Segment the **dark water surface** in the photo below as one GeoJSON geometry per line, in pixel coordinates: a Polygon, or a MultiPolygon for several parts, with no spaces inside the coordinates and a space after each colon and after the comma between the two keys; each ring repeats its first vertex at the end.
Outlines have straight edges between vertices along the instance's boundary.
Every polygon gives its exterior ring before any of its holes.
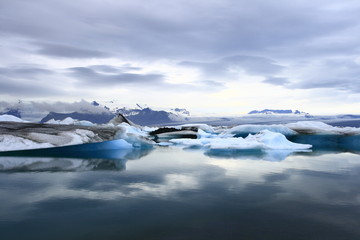
{"type": "Polygon", "coordinates": [[[259,152],[222,152],[210,151],[205,153],[199,150],[183,150],[179,148],[159,148],[133,156],[126,153],[117,159],[91,159],[0,157],[0,239],[197,239],[351,239],[360,239],[360,155],[355,153],[322,151],[294,153],[281,151],[259,152]]]}

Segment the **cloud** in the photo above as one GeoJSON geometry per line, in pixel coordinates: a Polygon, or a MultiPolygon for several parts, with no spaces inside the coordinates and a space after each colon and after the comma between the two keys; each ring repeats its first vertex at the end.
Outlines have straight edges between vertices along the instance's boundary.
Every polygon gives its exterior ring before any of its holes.
{"type": "Polygon", "coordinates": [[[58,101],[53,103],[43,102],[34,102],[34,101],[27,103],[29,104],[34,108],[38,110],[38,111],[47,112],[54,112],[63,113],[76,112],[74,111],[81,112],[85,112],[98,113],[109,112],[104,108],[100,106],[95,106],[93,105],[89,102],[85,100],[80,100],[82,101],[76,101],[71,103],[58,101]]]}
{"type": "Polygon", "coordinates": [[[86,113],[109,113],[107,109],[106,109],[101,106],[94,106],[89,102],[85,100],[71,102],[55,101],[57,102],[34,101],[26,101],[18,100],[17,102],[13,102],[1,101],[0,104],[0,112],[9,109],[19,109],[23,118],[27,120],[35,121],[39,121],[44,117],[50,112],[65,113],[77,112],[86,113]]]}
{"type": "Polygon", "coordinates": [[[44,86],[39,83],[35,81],[26,81],[26,82],[0,76],[0,94],[7,96],[20,98],[27,97],[37,97],[42,96],[42,97],[46,96],[49,97],[60,96],[66,94],[66,92],[61,89],[54,87],[44,85],[44,86]]]}
{"type": "Polygon", "coordinates": [[[283,86],[289,83],[289,80],[287,78],[277,77],[269,77],[262,81],[265,83],[269,83],[270,84],[283,86]]]}
{"type": "Polygon", "coordinates": [[[51,96],[64,94],[65,92],[63,90],[50,85],[45,81],[40,80],[44,78],[51,76],[55,73],[53,71],[43,68],[31,66],[17,66],[15,67],[0,67],[0,94],[15,97],[13,96],[18,96],[18,98],[25,97],[51,96]]]}
{"type": "Polygon", "coordinates": [[[54,72],[50,70],[43,68],[27,66],[21,66],[19,67],[0,67],[0,76],[4,77],[4,76],[8,77],[23,78],[29,78],[41,75],[46,75],[53,74],[54,72]]]}
{"type": "Polygon", "coordinates": [[[316,62],[304,63],[300,65],[293,66],[292,68],[298,68],[298,75],[294,75],[292,76],[295,80],[290,83],[286,84],[286,87],[297,89],[314,89],[321,88],[336,89],[349,92],[356,93],[360,93],[360,88],[359,84],[360,80],[360,62],[355,61],[351,58],[347,58],[343,59],[333,58],[335,59],[329,59],[323,60],[316,62]]]}
{"type": "MultiPolygon", "coordinates": [[[[201,0],[197,1],[185,0],[174,1],[158,0],[145,4],[140,0],[109,0],[105,2],[80,0],[76,1],[44,0],[23,1],[19,0],[1,0],[0,5],[0,55],[0,66],[37,64],[39,69],[23,69],[23,73],[18,69],[0,69],[3,86],[15,95],[35,95],[22,89],[20,81],[25,80],[22,86],[31,85],[28,89],[34,89],[41,96],[49,96],[45,89],[61,92],[61,89],[53,89],[58,81],[68,81],[63,85],[74,90],[71,95],[85,97],[99,96],[97,88],[101,87],[105,95],[120,87],[125,90],[159,88],[174,92],[190,90],[202,93],[208,91],[218,91],[229,86],[238,87],[242,84],[255,84],[260,88],[270,88],[270,84],[284,87],[283,95],[292,89],[307,90],[331,89],[335,91],[345,91],[356,94],[360,92],[357,82],[358,54],[359,56],[358,37],[360,33],[360,1],[330,1],[323,0],[313,1],[307,0],[295,3],[284,0],[280,0],[275,3],[262,0],[247,1],[243,0],[201,0]],[[339,63],[333,64],[326,62],[333,59],[339,63]],[[170,84],[175,82],[187,82],[187,84],[170,84]],[[343,63],[338,59],[347,59],[343,63]],[[67,69],[65,73],[59,69],[67,69]]],[[[69,93],[65,92],[63,98],[69,97],[69,93]]],[[[159,91],[159,99],[163,94],[159,91]]]]}
{"type": "Polygon", "coordinates": [[[120,66],[104,65],[95,65],[89,66],[89,68],[95,71],[97,71],[105,73],[117,73],[129,71],[139,71],[143,69],[144,68],[138,67],[134,67],[130,65],[132,64],[124,64],[120,66]]]}
{"type": "Polygon", "coordinates": [[[118,67],[103,65],[99,66],[77,67],[66,69],[69,71],[68,75],[78,80],[77,84],[85,87],[89,85],[106,88],[119,86],[120,87],[124,86],[137,89],[161,89],[166,91],[179,92],[209,92],[218,91],[225,87],[223,83],[211,80],[199,80],[187,83],[170,83],[166,81],[166,75],[150,73],[134,73],[124,72],[124,70],[139,70],[142,68],[135,68],[127,65],[118,67]]]}
{"type": "Polygon", "coordinates": [[[180,65],[185,66],[199,68],[204,74],[208,76],[212,76],[223,77],[230,74],[236,74],[242,71],[252,75],[269,75],[277,73],[281,71],[284,67],[278,64],[273,60],[267,58],[254,56],[237,55],[237,56],[226,57],[216,61],[208,62],[196,62],[186,61],[180,62],[180,65]]]}
{"type": "Polygon", "coordinates": [[[36,52],[43,55],[45,55],[58,57],[71,58],[101,58],[106,57],[109,55],[105,53],[100,51],[95,50],[91,50],[82,48],[63,45],[56,44],[42,43],[37,43],[41,48],[36,52]]]}
{"type": "MultiPolygon", "coordinates": [[[[323,7],[330,4],[324,1],[312,2],[305,1],[295,4],[283,0],[275,4],[262,1],[240,1],[226,0],[198,1],[182,0],[175,3],[166,1],[155,1],[145,5],[140,0],[130,1],[109,1],[105,4],[95,1],[90,2],[83,0],[72,2],[36,0],[29,3],[21,1],[4,0],[1,9],[0,31],[5,34],[17,35],[36,41],[63,44],[76,48],[91,49],[102,49],[101,52],[108,52],[115,53],[119,56],[134,56],[151,59],[161,57],[170,58],[208,56],[216,57],[251,52],[257,55],[264,51],[272,51],[276,47],[285,47],[293,52],[293,46],[303,42],[308,42],[327,36],[335,37],[337,33],[353,26],[357,19],[359,3],[353,2],[337,8],[323,7]]],[[[60,49],[44,49],[44,53],[72,55],[60,49]]],[[[326,45],[331,47],[331,41],[325,40],[326,45]]],[[[349,37],[354,36],[349,33],[344,33],[349,37]]],[[[86,54],[80,51],[79,55],[86,54]]]]}
{"type": "Polygon", "coordinates": [[[139,86],[143,84],[148,85],[156,83],[162,83],[165,75],[159,74],[147,74],[125,73],[107,74],[98,72],[88,67],[75,67],[73,68],[69,68],[69,75],[77,79],[79,84],[90,84],[99,86],[109,87],[109,85],[113,86],[120,85],[132,85],[134,84],[139,86]]]}

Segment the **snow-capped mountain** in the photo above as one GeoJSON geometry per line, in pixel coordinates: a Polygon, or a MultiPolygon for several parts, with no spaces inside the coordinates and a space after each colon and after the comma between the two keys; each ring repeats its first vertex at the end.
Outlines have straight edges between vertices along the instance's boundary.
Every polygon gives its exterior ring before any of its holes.
{"type": "Polygon", "coordinates": [[[262,109],[264,110],[254,110],[249,112],[248,114],[279,114],[296,115],[309,115],[310,117],[309,113],[303,112],[303,111],[287,109],[285,110],[284,110],[266,109],[262,109]]]}
{"type": "Polygon", "coordinates": [[[116,113],[120,113],[136,124],[143,125],[163,124],[181,121],[185,121],[188,119],[185,117],[181,115],[183,114],[176,112],[170,112],[162,110],[154,110],[148,107],[140,109],[137,109],[121,108],[116,111],[116,113]]]}
{"type": "Polygon", "coordinates": [[[12,115],[22,119],[34,122],[46,122],[52,119],[61,121],[69,117],[79,120],[84,120],[99,124],[106,123],[116,116],[116,114],[120,113],[136,124],[145,125],[170,124],[176,122],[185,122],[190,115],[189,111],[183,108],[163,109],[154,109],[145,104],[137,104],[133,107],[129,107],[119,103],[119,101],[110,101],[106,102],[94,101],[90,102],[83,100],[72,103],[57,102],[53,103],[37,102],[27,102],[21,101],[12,104],[10,103],[2,102],[2,106],[0,106],[0,115],[12,115]]]}
{"type": "Polygon", "coordinates": [[[168,124],[166,123],[180,122],[187,121],[190,116],[190,112],[183,108],[161,109],[150,107],[146,104],[137,104],[133,107],[125,106],[117,101],[113,99],[112,101],[108,101],[101,104],[104,108],[108,109],[113,113],[120,113],[136,124],[143,125],[168,124]]]}
{"type": "Polygon", "coordinates": [[[2,112],[0,112],[0,115],[10,115],[14,116],[18,118],[21,118],[21,113],[19,109],[15,108],[7,108],[2,112]]]}

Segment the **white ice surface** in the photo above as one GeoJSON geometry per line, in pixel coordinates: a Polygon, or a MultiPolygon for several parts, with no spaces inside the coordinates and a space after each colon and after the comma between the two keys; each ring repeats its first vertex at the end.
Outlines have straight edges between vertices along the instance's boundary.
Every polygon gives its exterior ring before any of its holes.
{"type": "Polygon", "coordinates": [[[118,130],[115,136],[113,137],[116,139],[123,139],[133,146],[135,148],[142,148],[153,147],[151,146],[155,144],[147,138],[148,136],[148,132],[144,131],[141,129],[137,127],[132,126],[126,123],[122,123],[116,126],[118,130]]]}
{"type": "Polygon", "coordinates": [[[3,114],[5,115],[0,115],[0,121],[13,122],[28,122],[26,121],[25,121],[19,118],[12,115],[11,115],[3,114]]]}
{"type": "Polygon", "coordinates": [[[10,135],[0,135],[0,151],[7,151],[23,149],[31,149],[44,148],[55,147],[52,144],[43,142],[41,143],[37,142],[27,139],[10,135]]]}
{"type": "Polygon", "coordinates": [[[42,133],[29,133],[27,137],[28,138],[24,138],[10,135],[0,135],[0,151],[8,151],[17,150],[32,149],[45,148],[61,146],[73,145],[86,143],[91,142],[91,138],[95,137],[95,135],[92,131],[80,129],[76,129],[75,131],[64,131],[57,135],[46,134],[42,133]]]}
{"type": "Polygon", "coordinates": [[[301,122],[291,123],[285,124],[285,126],[295,131],[301,131],[308,132],[314,134],[336,134],[340,135],[344,134],[355,135],[360,134],[360,128],[352,127],[336,127],[317,121],[299,121],[301,122]]]}
{"type": "Polygon", "coordinates": [[[261,125],[243,124],[245,125],[241,125],[233,127],[221,133],[225,135],[229,134],[233,135],[238,134],[240,134],[257,133],[264,130],[268,130],[272,132],[280,133],[284,135],[294,135],[297,133],[288,127],[283,125],[261,125]]]}
{"type": "Polygon", "coordinates": [[[187,146],[204,147],[210,149],[272,149],[293,150],[310,149],[312,146],[308,144],[300,144],[291,142],[287,140],[285,136],[279,133],[272,132],[268,130],[264,130],[259,133],[254,135],[250,134],[248,137],[244,138],[239,137],[239,138],[230,137],[226,138],[219,137],[194,139],[173,139],[169,141],[176,144],[187,146]]]}

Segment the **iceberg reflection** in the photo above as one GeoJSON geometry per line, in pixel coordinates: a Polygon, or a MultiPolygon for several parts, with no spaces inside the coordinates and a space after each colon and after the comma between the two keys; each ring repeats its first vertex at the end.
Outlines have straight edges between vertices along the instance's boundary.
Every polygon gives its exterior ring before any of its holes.
{"type": "Polygon", "coordinates": [[[232,150],[227,150],[211,149],[203,153],[207,156],[214,158],[240,159],[251,159],[255,160],[276,161],[282,161],[286,159],[288,157],[292,155],[296,155],[302,153],[310,153],[313,151],[309,150],[274,150],[250,149],[240,150],[242,149],[232,150]]]}
{"type": "Polygon", "coordinates": [[[0,171],[7,172],[21,172],[34,171],[38,172],[45,171],[77,171],[100,170],[124,170],[126,167],[126,159],[88,159],[66,158],[59,158],[37,157],[0,157],[0,171]]]}
{"type": "Polygon", "coordinates": [[[138,159],[150,153],[154,149],[150,148],[122,148],[122,143],[117,140],[104,142],[59,147],[25,150],[0,152],[0,171],[57,171],[102,170],[124,170],[126,167],[126,161],[130,159],[138,159]]]}

